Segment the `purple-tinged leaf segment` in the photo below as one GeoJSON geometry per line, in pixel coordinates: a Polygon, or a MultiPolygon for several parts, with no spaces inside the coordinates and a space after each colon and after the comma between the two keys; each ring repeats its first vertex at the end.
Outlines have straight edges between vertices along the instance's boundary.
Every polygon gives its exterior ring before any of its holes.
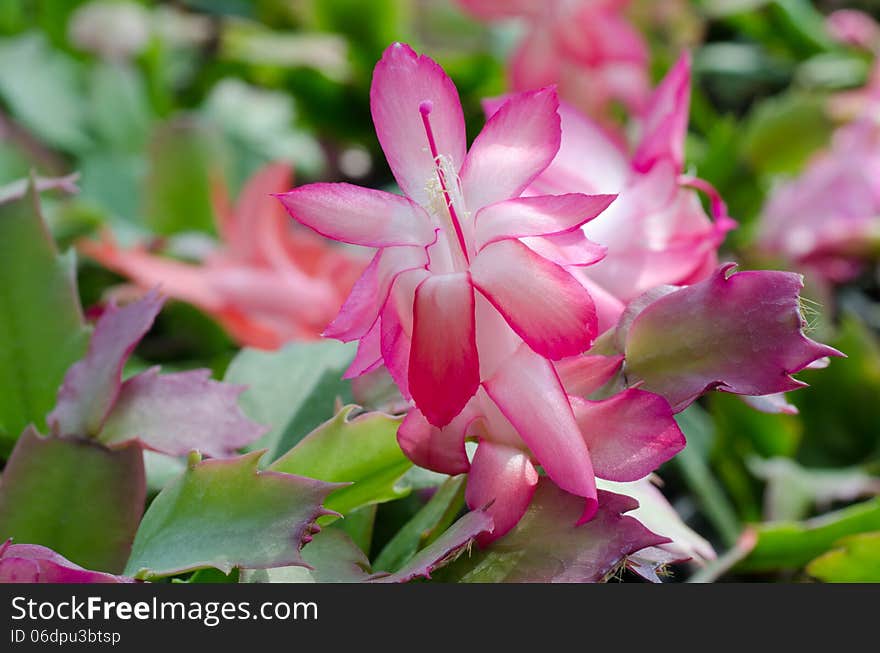
{"type": "Polygon", "coordinates": [[[189,465],[184,473],[161,492],[149,507],[138,530],[125,573],[139,579],[159,578],[211,566],[227,574],[234,568],[266,568],[305,564],[299,551],[315,532],[317,518],[330,512],[321,506],[327,496],[340,485],[278,472],[258,470],[257,465],[264,452],[259,451],[233,458],[207,460],[189,465]]]}
{"type": "Polygon", "coordinates": [[[395,573],[387,575],[375,575],[373,582],[390,583],[403,583],[418,578],[431,578],[431,573],[455,559],[480,535],[492,531],[493,523],[491,516],[484,510],[475,510],[466,514],[457,521],[430,545],[419,552],[405,565],[395,573]]]}
{"type": "Polygon", "coordinates": [[[0,538],[46,546],[84,568],[119,573],[125,564],[144,508],[146,485],[141,448],[131,443],[113,451],[90,440],[74,438],[41,437],[34,428],[28,428],[21,436],[7,463],[0,481],[0,538]]]}
{"type": "Polygon", "coordinates": [[[154,290],[142,299],[120,308],[114,305],[109,305],[96,324],[86,356],[69,369],[59,392],[57,405],[47,419],[54,435],[70,435],[84,437],[97,435],[101,428],[120,391],[123,366],[139,341],[150,328],[164,301],[154,290]]]}
{"type": "Polygon", "coordinates": [[[246,388],[211,380],[209,370],[198,370],[160,375],[158,368],[152,368],[125,381],[97,439],[112,447],[133,440],[139,441],[145,448],[171,455],[181,456],[195,450],[212,457],[232,456],[236,450],[254,441],[267,430],[247,418],[238,406],[238,397],[246,388]]]}
{"type": "Polygon", "coordinates": [[[0,546],[0,583],[44,583],[89,584],[128,583],[135,582],[129,578],[86,569],[68,560],[51,549],[43,546],[30,544],[14,544],[9,540],[0,546]]]}
{"type": "Polygon", "coordinates": [[[625,371],[628,382],[665,397],[678,413],[705,392],[714,389],[745,395],[765,395],[792,390],[805,385],[790,376],[825,356],[842,356],[837,350],[812,340],[804,334],[805,321],[801,313],[799,293],[804,284],[799,274],[775,271],[751,271],[732,273],[733,263],[722,266],[709,279],[664,295],[648,305],[632,320],[625,337],[625,371]]]}
{"type": "Polygon", "coordinates": [[[35,176],[31,179],[20,179],[4,185],[0,187],[0,204],[21,200],[27,196],[32,184],[37,193],[49,190],[59,190],[71,194],[76,194],[79,190],[76,183],[79,178],[79,172],[60,177],[45,177],[35,176]]]}
{"type": "Polygon", "coordinates": [[[639,506],[633,498],[599,490],[599,508],[593,519],[582,525],[575,525],[583,510],[583,499],[563,491],[546,478],[541,478],[530,507],[520,522],[506,535],[487,548],[457,562],[449,568],[445,578],[462,582],[600,582],[616,570],[631,555],[644,549],[669,542],[668,538],[654,534],[635,519],[625,514],[639,506]]]}

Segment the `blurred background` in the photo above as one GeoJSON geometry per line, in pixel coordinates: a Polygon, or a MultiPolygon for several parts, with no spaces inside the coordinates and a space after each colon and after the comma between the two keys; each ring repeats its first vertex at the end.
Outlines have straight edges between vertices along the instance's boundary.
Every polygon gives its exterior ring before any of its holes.
{"type": "MultiPolygon", "coordinates": [[[[508,61],[530,27],[521,16],[484,19],[452,0],[181,0],[175,2],[6,0],[0,4],[0,189],[34,172],[48,179],[78,173],[76,194],[46,193],[42,210],[60,247],[79,247],[78,273],[83,305],[98,310],[106,298],[132,291],[114,258],[125,248],[183,263],[211,261],[220,242],[228,252],[236,248],[230,206],[265,164],[283,162],[292,167],[290,186],[323,179],[391,189],[394,183],[375,138],[368,105],[372,68],[389,42],[402,40],[439,61],[459,87],[471,139],[484,122],[481,100],[509,91],[508,61]]],[[[863,186],[837,185],[811,206],[830,206],[816,221],[831,224],[850,197],[863,193],[867,222],[836,241],[841,247],[801,255],[763,242],[773,195],[786,184],[808,179],[793,195],[817,188],[806,176],[817,157],[842,146],[835,136],[858,120],[880,123],[872,79],[880,33],[870,16],[880,17],[880,2],[781,0],[632,0],[622,11],[647,46],[649,80],[656,85],[684,49],[692,51],[694,74],[685,170],[716,186],[740,226],[728,235],[720,259],[739,261],[743,268],[786,268],[806,274],[810,336],[839,348],[850,357],[800,375],[811,386],[788,397],[798,411],[759,413],[733,396],[717,393],[683,418],[691,446],[662,472],[667,493],[682,516],[721,551],[735,545],[745,525],[786,520],[798,523],[829,511],[855,506],[880,492],[880,283],[877,266],[880,236],[880,140],[870,130],[856,141],[871,151],[854,163],[863,186]]],[[[193,282],[190,301],[171,302],[138,354],[141,366],[160,361],[170,369],[208,365],[220,376],[241,344],[278,346],[236,315],[214,313],[193,282]]],[[[791,578],[803,573],[801,557],[764,560],[727,578],[791,578]]],[[[612,100],[596,118],[625,132],[628,106],[612,100]]],[[[283,191],[286,168],[254,189],[283,191]]],[[[341,264],[318,253],[303,255],[326,272],[341,264]]],[[[880,533],[877,516],[863,531],[880,533]]],[[[851,534],[843,526],[825,539],[851,534]]],[[[295,337],[315,337],[305,326],[295,337]]]]}

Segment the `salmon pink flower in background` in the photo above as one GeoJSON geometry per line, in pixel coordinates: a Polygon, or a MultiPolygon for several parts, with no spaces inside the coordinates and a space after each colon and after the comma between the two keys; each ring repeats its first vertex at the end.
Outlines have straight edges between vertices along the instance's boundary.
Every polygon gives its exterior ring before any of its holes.
{"type": "Polygon", "coordinates": [[[290,188],[293,170],[286,164],[276,163],[263,167],[246,184],[235,206],[231,204],[224,187],[217,185],[214,190],[214,204],[221,243],[198,265],[155,255],[143,246],[123,248],[107,233],[98,241],[81,241],[78,246],[81,251],[116,272],[132,279],[142,291],[157,286],[168,296],[191,303],[215,317],[240,344],[274,350],[290,340],[316,338],[338,310],[366,262],[302,229],[294,228],[270,194],[290,188]]]}
{"type": "Polygon", "coordinates": [[[624,14],[630,0],[518,0],[511,2],[496,0],[458,0],[462,7],[478,18],[487,21],[518,18],[526,23],[526,33],[509,62],[509,77],[512,90],[522,91],[557,83],[562,99],[597,119],[607,119],[611,102],[620,101],[630,112],[641,113],[650,93],[650,82],[648,72],[649,55],[647,46],[639,32],[629,22],[624,14]]]}

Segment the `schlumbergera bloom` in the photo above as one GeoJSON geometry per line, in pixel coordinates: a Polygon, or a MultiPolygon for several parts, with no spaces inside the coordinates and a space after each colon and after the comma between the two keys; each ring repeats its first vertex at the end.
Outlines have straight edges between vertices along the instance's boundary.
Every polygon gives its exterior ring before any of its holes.
{"type": "MultiPolygon", "coordinates": [[[[821,279],[833,283],[843,283],[859,275],[866,262],[880,258],[880,59],[876,59],[866,85],[858,90],[839,93],[831,98],[829,110],[836,117],[848,121],[833,133],[829,148],[815,155],[798,177],[780,183],[775,186],[762,212],[757,241],[762,251],[792,264],[817,273],[821,279]]],[[[880,54],[880,28],[869,15],[853,10],[841,10],[829,16],[828,27],[834,38],[880,54]]]]}
{"type": "Polygon", "coordinates": [[[374,69],[370,105],[378,137],[403,196],[344,184],[311,184],[278,196],[293,218],[328,237],[379,250],[325,335],[360,344],[349,377],[386,365],[404,397],[415,403],[397,434],[402,449],[419,465],[451,475],[470,470],[466,499],[472,508],[488,505],[496,526],[491,539],[505,535],[526,511],[538,482],[537,463],[561,489],[584,499],[583,522],[598,510],[595,476],[629,482],[644,477],[685,445],[667,402],[661,397],[632,387],[599,402],[581,398],[604,384],[620,366],[620,357],[586,357],[586,364],[577,359],[565,372],[582,397],[570,397],[553,363],[579,355],[590,348],[598,328],[594,300],[570,270],[602,259],[604,250],[584,237],[578,228],[611,205],[614,194],[521,195],[556,155],[561,141],[557,94],[550,87],[513,96],[490,118],[467,152],[462,111],[454,84],[434,61],[399,43],[390,46],[374,69]],[[472,463],[465,452],[465,438],[479,440],[472,463]]]}
{"type": "Polygon", "coordinates": [[[193,304],[216,318],[236,340],[245,345],[273,350],[291,339],[314,339],[334,316],[364,266],[364,262],[339,248],[335,248],[301,228],[295,230],[270,194],[290,188],[293,170],[286,163],[273,163],[265,166],[254,174],[246,184],[235,206],[231,204],[224,187],[218,183],[214,189],[214,206],[221,243],[197,265],[153,254],[144,246],[122,248],[108,232],[98,241],[85,240],[78,243],[79,249],[112,270],[132,279],[143,292],[159,285],[164,294],[193,304]]]}
{"type": "MultiPolygon", "coordinates": [[[[666,284],[687,285],[705,278],[718,266],[717,251],[726,233],[737,224],[728,217],[723,201],[708,183],[684,173],[684,149],[689,113],[691,70],[689,54],[684,54],[652,94],[642,120],[640,136],[631,152],[613,135],[569,105],[560,106],[562,137],[560,149],[555,159],[528,187],[526,194],[561,193],[616,193],[620,196],[607,210],[583,227],[583,235],[607,248],[606,256],[595,264],[574,270],[596,301],[601,332],[616,324],[627,303],[654,287],[666,284]],[[696,189],[709,193],[714,220],[710,220],[702,208],[696,189]]],[[[489,115],[497,108],[497,100],[485,103],[489,115]]]]}
{"type": "Polygon", "coordinates": [[[557,83],[561,98],[598,119],[607,117],[609,106],[613,101],[622,102],[630,111],[641,112],[650,92],[648,48],[642,37],[623,15],[630,0],[458,0],[462,7],[482,20],[521,19],[526,25],[526,33],[510,61],[509,78],[511,87],[518,92],[557,83]]]}
{"type": "Polygon", "coordinates": [[[758,235],[758,244],[764,252],[781,258],[792,264],[815,271],[823,278],[833,283],[845,282],[857,276],[868,260],[880,258],[880,85],[874,83],[859,117],[835,131],[829,148],[815,156],[799,176],[779,184],[775,187],[762,212],[758,235]]]}

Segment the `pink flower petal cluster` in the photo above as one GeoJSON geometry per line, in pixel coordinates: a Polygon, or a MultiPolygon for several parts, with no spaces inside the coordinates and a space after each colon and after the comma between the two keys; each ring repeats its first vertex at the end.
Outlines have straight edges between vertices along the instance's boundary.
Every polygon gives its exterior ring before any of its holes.
{"type": "MultiPolygon", "coordinates": [[[[641,135],[630,153],[616,136],[567,105],[561,105],[562,139],[558,156],[530,186],[526,193],[618,193],[618,198],[605,212],[582,227],[584,235],[607,248],[606,256],[594,265],[580,268],[577,274],[596,300],[601,333],[616,323],[627,303],[654,287],[666,284],[684,285],[704,279],[718,266],[717,251],[726,233],[737,224],[728,216],[723,202],[709,183],[684,174],[684,149],[689,113],[691,70],[690,57],[684,54],[652,94],[641,122],[641,135]],[[696,190],[705,191],[710,197],[714,221],[705,214],[696,190]]],[[[495,102],[486,105],[490,112],[495,102]]]]}
{"type": "Polygon", "coordinates": [[[865,87],[835,94],[829,101],[829,111],[836,119],[847,121],[833,133],[829,148],[815,155],[800,175],[776,185],[763,208],[757,239],[760,249],[766,254],[780,258],[793,266],[809,270],[828,283],[844,283],[859,275],[866,262],[880,257],[880,124],[877,117],[880,106],[880,34],[880,27],[869,14],[855,10],[839,10],[828,16],[827,25],[830,34],[837,40],[873,53],[876,59],[865,87]]]}
{"type": "Polygon", "coordinates": [[[795,266],[812,270],[828,282],[839,283],[849,281],[858,275],[866,262],[880,257],[880,122],[877,118],[880,102],[880,75],[874,74],[875,80],[861,99],[861,113],[855,120],[837,129],[833,135],[830,147],[816,155],[798,177],[780,183],[773,190],[762,211],[757,240],[760,247],[767,254],[778,257],[795,266]]]}
{"type": "MultiPolygon", "coordinates": [[[[404,196],[342,184],[311,184],[278,196],[294,218],[330,238],[379,249],[377,254],[325,335],[360,343],[349,377],[386,365],[403,395],[415,404],[399,431],[399,443],[416,464],[447,473],[471,472],[466,500],[474,508],[491,503],[496,539],[516,524],[528,505],[538,481],[537,463],[560,488],[585,499],[584,521],[597,511],[596,475],[625,482],[645,476],[685,444],[665,399],[635,388],[598,402],[569,395],[553,362],[581,354],[590,348],[599,327],[591,294],[571,273],[572,268],[599,261],[604,250],[585,238],[579,228],[609,206],[615,195],[573,193],[523,196],[523,192],[556,156],[561,138],[556,92],[547,88],[513,96],[490,118],[467,152],[461,108],[454,85],[436,63],[399,43],[389,47],[375,70],[370,100],[378,137],[404,196]],[[464,451],[466,436],[480,440],[472,463],[464,451]]],[[[581,392],[591,382],[598,389],[615,371],[621,360],[591,359],[592,381],[580,378],[581,392]]]]}
{"type": "MultiPolygon", "coordinates": [[[[712,388],[761,397],[796,387],[790,374],[835,351],[805,338],[798,302],[800,279],[791,273],[730,273],[727,266],[692,286],[676,287],[709,275],[716,266],[716,247],[731,224],[720,199],[706,183],[681,176],[687,113],[688,60],[683,59],[654,95],[642,141],[629,159],[606,139],[572,140],[561,150],[563,124],[554,90],[547,88],[511,96],[493,112],[468,152],[457,91],[437,64],[402,44],[393,44],[376,67],[370,96],[376,132],[403,196],[344,184],[311,184],[278,196],[293,218],[328,237],[379,250],[325,335],[359,343],[349,378],[386,366],[404,398],[414,403],[397,433],[402,450],[418,465],[448,474],[470,473],[465,499],[472,508],[487,506],[496,528],[478,539],[484,543],[501,537],[521,520],[539,484],[538,466],[560,489],[584,500],[581,522],[591,519],[598,509],[596,478],[625,483],[644,478],[686,444],[672,414],[712,388]],[[618,214],[619,225],[603,232],[615,246],[607,249],[615,267],[603,276],[591,276],[607,250],[586,236],[591,223],[601,219],[628,195],[632,206],[618,214]],[[584,183],[585,169],[608,174],[621,194],[597,193],[584,183]],[[709,221],[690,186],[710,191],[718,221],[709,221]],[[468,438],[479,442],[472,459],[464,447],[468,438]],[[760,366],[748,364],[749,350],[763,356],[760,366]]],[[[567,134],[596,136],[598,127],[577,120],[567,134]]]]}
{"type": "Polygon", "coordinates": [[[235,206],[231,204],[224,187],[218,183],[214,190],[214,206],[221,243],[199,264],[191,264],[156,255],[143,246],[123,248],[108,233],[99,241],[84,240],[77,244],[80,250],[112,270],[132,279],[142,291],[159,286],[164,294],[193,304],[216,318],[236,340],[245,345],[266,349],[276,349],[292,339],[315,339],[332,318],[364,267],[365,263],[302,229],[294,231],[284,213],[269,194],[290,188],[293,172],[286,163],[274,163],[261,168],[246,184],[235,206]]]}
{"type": "Polygon", "coordinates": [[[630,0],[458,0],[462,7],[481,20],[491,21],[520,17],[526,24],[526,34],[511,59],[508,72],[512,90],[522,91],[557,83],[561,98],[595,118],[607,118],[611,102],[620,101],[632,112],[641,112],[650,92],[648,47],[639,33],[628,21],[624,13],[630,0]]]}

